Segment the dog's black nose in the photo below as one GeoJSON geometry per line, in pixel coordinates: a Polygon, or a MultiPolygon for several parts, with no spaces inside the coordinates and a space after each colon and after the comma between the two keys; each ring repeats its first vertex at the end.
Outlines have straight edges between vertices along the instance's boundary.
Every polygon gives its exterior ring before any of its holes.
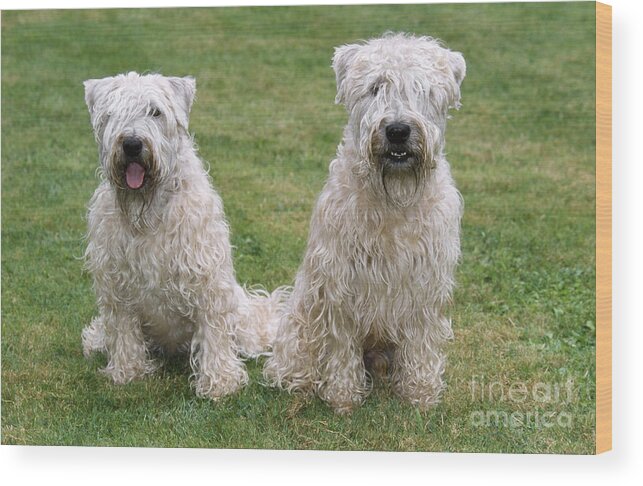
{"type": "Polygon", "coordinates": [[[134,157],[140,155],[143,147],[142,141],[136,137],[125,137],[122,143],[122,147],[124,152],[127,156],[134,157]]]}
{"type": "Polygon", "coordinates": [[[411,129],[409,125],[402,123],[394,123],[386,126],[386,136],[389,142],[397,144],[403,143],[407,141],[410,135],[411,129]]]}

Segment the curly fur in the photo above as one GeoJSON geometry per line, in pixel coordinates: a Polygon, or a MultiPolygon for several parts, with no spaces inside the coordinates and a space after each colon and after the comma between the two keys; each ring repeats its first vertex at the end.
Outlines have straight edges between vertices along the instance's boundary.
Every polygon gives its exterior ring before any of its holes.
{"type": "Polygon", "coordinates": [[[460,86],[466,71],[462,54],[446,50],[436,39],[391,33],[381,38],[337,48],[333,60],[337,83],[337,102],[345,105],[350,116],[335,160],[330,163],[329,176],[313,212],[307,248],[286,311],[282,317],[272,353],[265,366],[264,375],[270,383],[288,390],[314,391],[340,413],[351,411],[363,401],[371,386],[365,364],[374,358],[391,356],[390,376],[393,389],[402,397],[423,408],[437,402],[444,387],[443,377],[445,358],[442,345],[452,337],[451,320],[444,314],[454,287],[454,271],[460,255],[459,231],[463,205],[443,151],[448,108],[459,107],[460,86]],[[386,127],[402,121],[411,127],[410,137],[402,148],[393,147],[386,134],[386,127]],[[410,154],[403,164],[390,161],[395,149],[410,154]]]}
{"type": "Polygon", "coordinates": [[[254,356],[267,351],[275,333],[282,292],[248,291],[237,285],[233,268],[228,226],[224,216],[222,201],[212,186],[188,130],[189,113],[196,90],[194,79],[130,73],[85,82],[86,100],[99,149],[101,181],[89,204],[86,266],[92,274],[99,313],[82,332],[84,354],[105,350],[109,361],[104,371],[116,383],[126,383],[154,371],[159,365],[152,352],[159,350],[166,354],[188,350],[197,394],[215,399],[234,392],[247,382],[248,376],[240,355],[254,356]],[[122,144],[126,137],[139,137],[144,147],[136,161],[145,167],[144,185],[135,190],[128,187],[124,173],[128,160],[122,144]]]}

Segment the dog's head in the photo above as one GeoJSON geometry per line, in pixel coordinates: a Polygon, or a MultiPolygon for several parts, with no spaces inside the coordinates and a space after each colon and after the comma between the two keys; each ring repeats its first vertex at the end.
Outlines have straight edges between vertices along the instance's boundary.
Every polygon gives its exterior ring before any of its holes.
{"type": "Polygon", "coordinates": [[[462,54],[445,49],[436,39],[399,34],[386,34],[383,38],[374,39],[362,44],[345,45],[336,49],[333,61],[337,84],[336,102],[344,104],[349,113],[349,123],[345,134],[357,149],[368,170],[378,175],[381,186],[388,196],[398,202],[407,201],[421,189],[423,180],[442,154],[448,111],[450,107],[458,108],[460,104],[460,86],[465,76],[466,66],[462,54]]]}
{"type": "Polygon", "coordinates": [[[143,75],[132,72],[116,76],[84,81],[85,99],[91,117],[91,121],[99,148],[102,170],[110,182],[120,191],[142,194],[149,191],[164,180],[175,169],[177,162],[176,157],[182,137],[187,136],[189,114],[195,93],[195,80],[190,77],[165,77],[157,74],[143,75]]]}

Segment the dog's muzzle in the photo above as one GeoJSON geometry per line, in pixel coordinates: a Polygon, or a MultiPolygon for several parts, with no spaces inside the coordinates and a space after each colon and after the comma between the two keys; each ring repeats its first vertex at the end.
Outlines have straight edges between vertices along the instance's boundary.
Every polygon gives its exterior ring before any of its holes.
{"type": "Polygon", "coordinates": [[[408,124],[402,123],[391,123],[385,127],[386,143],[384,154],[386,161],[392,165],[404,165],[413,159],[413,153],[409,146],[408,142],[411,134],[411,128],[408,124]]]}

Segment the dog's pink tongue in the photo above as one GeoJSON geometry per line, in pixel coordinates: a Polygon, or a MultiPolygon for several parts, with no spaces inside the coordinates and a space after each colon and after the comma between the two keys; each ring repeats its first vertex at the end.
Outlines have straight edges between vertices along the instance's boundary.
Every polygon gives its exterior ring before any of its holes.
{"type": "Polygon", "coordinates": [[[125,174],[126,174],[126,182],[129,188],[133,189],[137,189],[141,187],[143,183],[145,174],[145,170],[139,163],[133,162],[128,164],[125,174]]]}

